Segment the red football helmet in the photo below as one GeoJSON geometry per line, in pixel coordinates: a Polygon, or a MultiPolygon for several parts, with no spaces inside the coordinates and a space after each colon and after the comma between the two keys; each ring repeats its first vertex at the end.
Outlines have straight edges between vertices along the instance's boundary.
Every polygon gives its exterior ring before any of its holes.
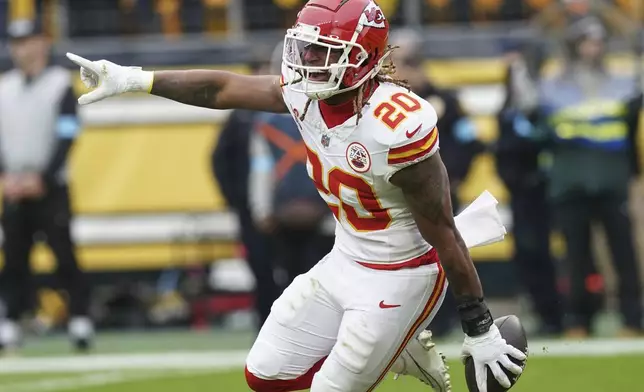
{"type": "Polygon", "coordinates": [[[312,99],[326,99],[336,94],[355,89],[377,75],[383,63],[388,38],[389,28],[388,22],[379,6],[372,0],[309,0],[299,14],[294,27],[287,31],[284,46],[283,63],[297,74],[291,78],[289,86],[292,90],[304,93],[312,99]]]}

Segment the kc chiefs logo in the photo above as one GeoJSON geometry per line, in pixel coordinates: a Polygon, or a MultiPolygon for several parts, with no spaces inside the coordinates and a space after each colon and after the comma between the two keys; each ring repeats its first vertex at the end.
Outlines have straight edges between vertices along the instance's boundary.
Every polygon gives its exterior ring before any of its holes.
{"type": "Polygon", "coordinates": [[[371,1],[370,3],[365,9],[362,15],[360,20],[362,25],[371,27],[380,28],[385,28],[385,22],[386,20],[384,14],[378,5],[371,1]]]}

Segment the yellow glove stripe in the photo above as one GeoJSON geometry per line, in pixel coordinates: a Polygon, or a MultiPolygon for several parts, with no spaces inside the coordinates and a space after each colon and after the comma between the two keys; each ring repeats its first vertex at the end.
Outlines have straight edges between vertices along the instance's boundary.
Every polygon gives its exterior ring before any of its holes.
{"type": "Polygon", "coordinates": [[[149,84],[149,86],[147,90],[147,93],[150,94],[152,90],[154,82],[154,73],[152,70],[151,75],[151,80],[149,84]]]}

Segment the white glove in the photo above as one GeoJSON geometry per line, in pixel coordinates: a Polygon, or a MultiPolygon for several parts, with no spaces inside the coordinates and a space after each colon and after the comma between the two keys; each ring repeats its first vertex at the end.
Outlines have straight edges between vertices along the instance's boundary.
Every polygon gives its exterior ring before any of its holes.
{"type": "Polygon", "coordinates": [[[84,105],[99,101],[108,97],[121,94],[128,92],[150,92],[153,81],[153,72],[149,71],[143,71],[141,67],[125,67],[118,65],[106,60],[92,61],[71,53],[67,53],[67,57],[76,64],[81,67],[80,73],[82,82],[87,87],[95,90],[81,96],[78,100],[79,104],[84,105]]]}
{"type": "Polygon", "coordinates": [[[511,388],[511,383],[507,376],[499,364],[514,374],[519,375],[522,373],[523,369],[519,366],[510,360],[509,355],[521,361],[526,359],[526,355],[518,349],[506,343],[505,339],[503,339],[496,325],[492,325],[489,331],[484,334],[478,336],[472,337],[466,335],[462,349],[462,359],[465,360],[469,355],[473,358],[477,384],[480,392],[487,392],[487,371],[486,366],[490,366],[489,367],[499,384],[506,388],[511,388]]]}

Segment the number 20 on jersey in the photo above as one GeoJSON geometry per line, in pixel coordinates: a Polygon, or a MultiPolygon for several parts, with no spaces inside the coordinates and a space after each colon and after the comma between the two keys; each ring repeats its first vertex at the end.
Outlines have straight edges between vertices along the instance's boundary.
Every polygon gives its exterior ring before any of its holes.
{"type": "Polygon", "coordinates": [[[421,109],[421,105],[419,101],[408,94],[400,92],[392,95],[390,101],[386,101],[379,104],[374,111],[374,116],[385,124],[392,130],[395,130],[407,117],[407,113],[411,113],[421,109]]]}
{"type": "Polygon", "coordinates": [[[341,220],[341,212],[346,217],[346,221],[357,231],[362,232],[381,230],[386,229],[392,221],[389,211],[383,207],[377,198],[372,187],[365,179],[346,172],[340,168],[335,167],[324,176],[322,163],[318,155],[313,151],[307,147],[307,156],[312,169],[312,177],[316,187],[320,192],[326,195],[333,195],[338,200],[338,204],[327,202],[336,219],[341,220]],[[367,216],[360,215],[354,207],[342,201],[341,190],[342,186],[355,193],[362,208],[368,212],[367,216]]]}
{"type": "MultiPolygon", "coordinates": [[[[357,176],[335,167],[325,175],[322,163],[318,155],[307,147],[307,157],[312,169],[313,180],[318,190],[326,195],[333,195],[338,200],[338,204],[326,202],[338,220],[341,220],[341,212],[346,216],[346,221],[357,231],[363,232],[381,230],[385,229],[391,224],[392,219],[388,210],[383,208],[372,187],[364,178],[357,176]],[[361,206],[368,212],[368,216],[360,215],[356,209],[342,200],[341,191],[342,186],[355,192],[361,206]]],[[[392,130],[396,129],[407,117],[407,113],[415,112],[421,109],[421,103],[407,93],[396,93],[387,101],[380,103],[374,111],[374,116],[385,124],[392,130]]]]}

